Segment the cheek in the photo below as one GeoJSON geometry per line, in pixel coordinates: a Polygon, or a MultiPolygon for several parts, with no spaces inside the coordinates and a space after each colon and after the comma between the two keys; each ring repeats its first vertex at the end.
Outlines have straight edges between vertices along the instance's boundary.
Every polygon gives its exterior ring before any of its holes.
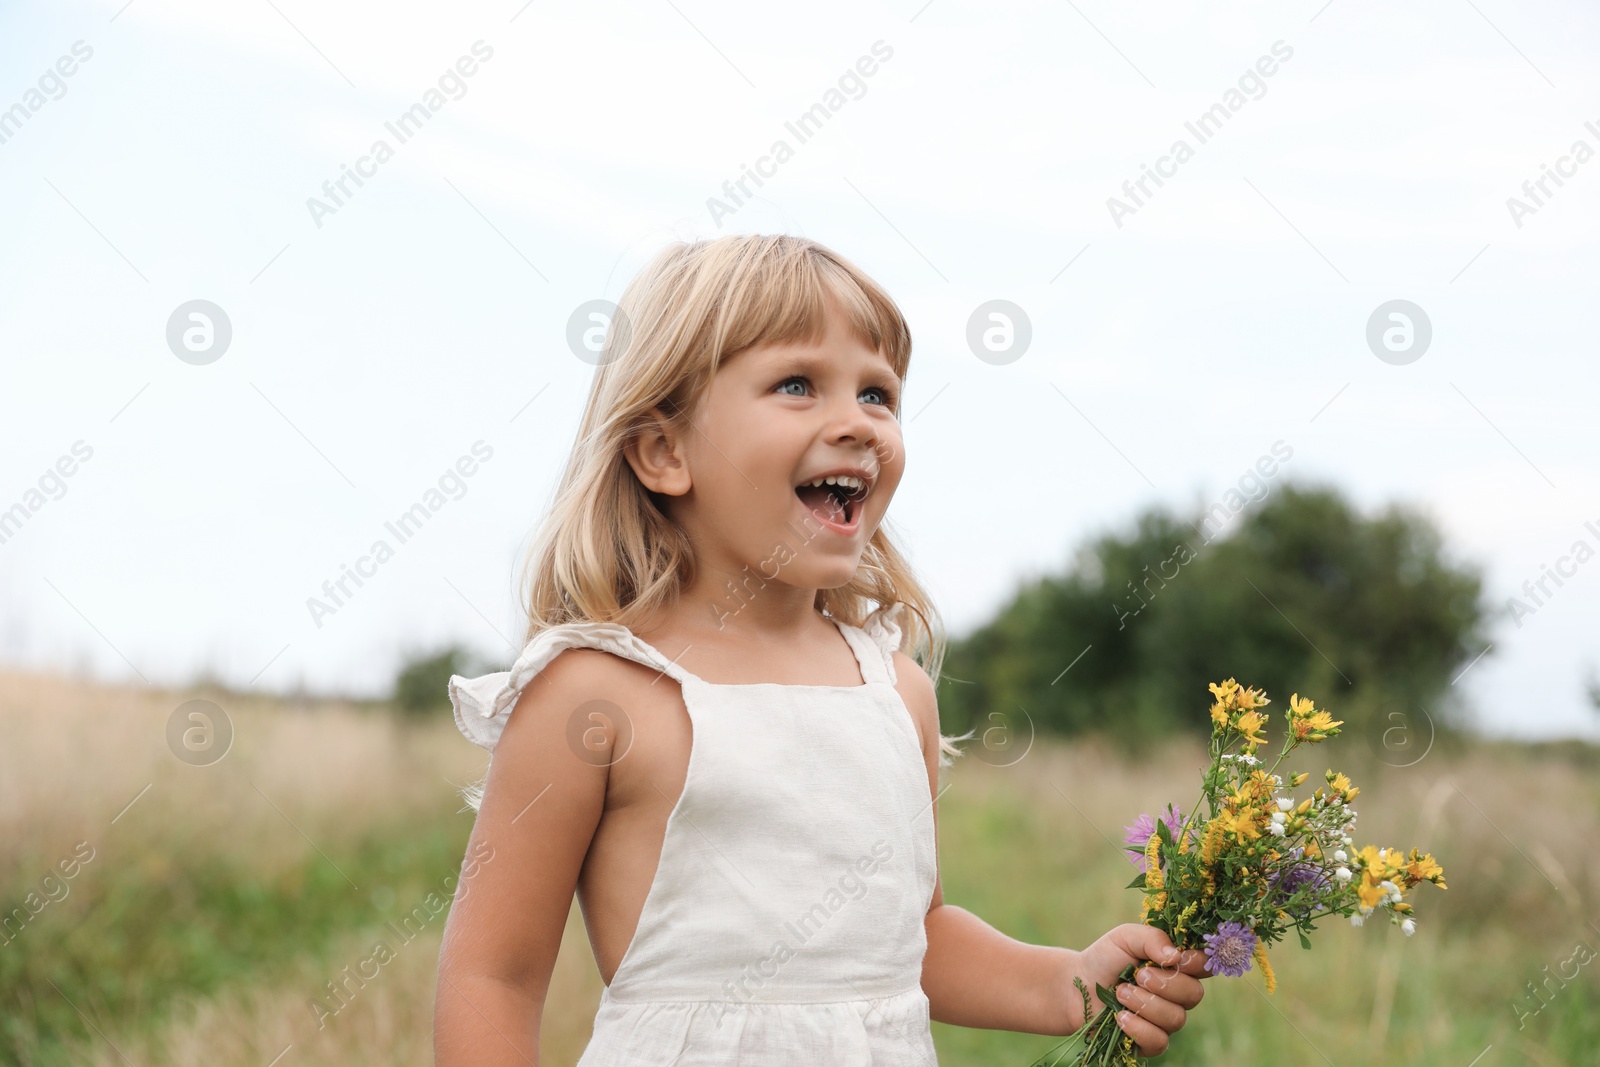
{"type": "Polygon", "coordinates": [[[880,477],[897,483],[904,471],[906,462],[903,439],[897,427],[894,431],[883,434],[875,450],[880,467],[880,477]]]}
{"type": "Polygon", "coordinates": [[[891,442],[885,442],[880,449],[879,485],[873,495],[871,505],[880,512],[886,510],[888,501],[897,490],[904,476],[905,460],[899,441],[893,441],[892,446],[894,451],[890,451],[891,442]]]}

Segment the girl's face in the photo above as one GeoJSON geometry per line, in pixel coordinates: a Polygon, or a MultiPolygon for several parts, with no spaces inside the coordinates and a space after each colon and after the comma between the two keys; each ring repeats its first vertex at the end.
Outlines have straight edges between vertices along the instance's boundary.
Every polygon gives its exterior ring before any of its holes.
{"type": "Polygon", "coordinates": [[[817,345],[761,345],[736,354],[721,365],[700,408],[680,442],[687,487],[670,502],[672,517],[684,526],[716,588],[748,567],[760,577],[804,590],[840,587],[854,576],[867,541],[880,524],[904,470],[904,450],[898,417],[901,384],[884,356],[853,336],[830,298],[823,339],[817,345]],[[833,475],[836,484],[812,484],[833,475]]]}

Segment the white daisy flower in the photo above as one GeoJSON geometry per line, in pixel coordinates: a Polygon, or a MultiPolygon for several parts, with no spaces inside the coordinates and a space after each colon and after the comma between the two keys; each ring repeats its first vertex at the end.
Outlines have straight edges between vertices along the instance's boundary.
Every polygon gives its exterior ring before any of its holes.
{"type": "Polygon", "coordinates": [[[1287,813],[1294,807],[1294,803],[1292,799],[1288,798],[1277,798],[1277,805],[1280,812],[1287,813]]]}
{"type": "Polygon", "coordinates": [[[1414,935],[1416,928],[1415,920],[1411,918],[1407,918],[1402,921],[1401,926],[1403,933],[1408,937],[1414,935]]]}
{"type": "Polygon", "coordinates": [[[1352,873],[1348,867],[1342,866],[1338,866],[1334,873],[1337,880],[1342,883],[1348,883],[1352,877],[1352,873]]]}

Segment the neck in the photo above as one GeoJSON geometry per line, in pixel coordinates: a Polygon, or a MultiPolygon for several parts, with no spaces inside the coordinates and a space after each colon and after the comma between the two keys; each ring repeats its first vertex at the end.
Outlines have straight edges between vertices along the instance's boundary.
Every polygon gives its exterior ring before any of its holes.
{"type": "Polygon", "coordinates": [[[783,581],[778,564],[769,560],[754,564],[719,558],[699,560],[694,579],[681,593],[676,614],[695,629],[715,629],[731,635],[746,634],[779,637],[801,633],[813,622],[817,589],[801,588],[783,581]]]}

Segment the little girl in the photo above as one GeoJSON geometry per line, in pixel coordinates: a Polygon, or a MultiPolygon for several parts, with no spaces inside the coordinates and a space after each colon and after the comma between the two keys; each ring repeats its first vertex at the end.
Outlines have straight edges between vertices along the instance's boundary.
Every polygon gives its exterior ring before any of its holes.
{"type": "Polygon", "coordinates": [[[580,1067],[743,1065],[937,1065],[929,1021],[1063,1036],[1084,1023],[1074,977],[1111,987],[1129,962],[1156,961],[1118,989],[1121,1025],[1145,1055],[1158,1055],[1202,996],[1203,954],[1178,953],[1163,933],[1138,924],[1118,926],[1082,951],[1018,942],[941,898],[936,845],[938,771],[958,749],[940,733],[934,683],[943,649],[937,613],[884,524],[907,459],[898,418],[912,340],[895,302],[850,262],[809,239],[751,235],[670,246],[624,292],[551,512],[530,555],[527,644],[508,672],[449,680],[455,721],[467,738],[495,753],[481,788],[466,791],[478,813],[468,852],[480,858],[447,919],[436,994],[435,1047],[439,1067],[537,1064],[542,1009],[574,891],[605,987],[580,1067]]]}

